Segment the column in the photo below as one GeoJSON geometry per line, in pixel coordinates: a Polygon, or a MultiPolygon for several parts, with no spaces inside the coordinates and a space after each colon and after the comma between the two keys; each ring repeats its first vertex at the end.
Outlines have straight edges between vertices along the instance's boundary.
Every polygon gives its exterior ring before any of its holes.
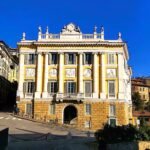
{"type": "Polygon", "coordinates": [[[122,53],[118,53],[118,99],[124,99],[124,88],[127,88],[125,87],[124,86],[124,61],[123,54],[122,53]]]}
{"type": "Polygon", "coordinates": [[[93,53],[93,98],[98,98],[98,64],[97,53],[93,53]]]}
{"type": "Polygon", "coordinates": [[[105,77],[106,79],[105,74],[106,74],[105,61],[105,53],[101,53],[101,64],[100,68],[101,76],[101,80],[98,81],[100,81],[101,89],[100,98],[102,99],[106,99],[106,84],[105,77]]]}
{"type": "Polygon", "coordinates": [[[36,83],[36,87],[35,98],[40,98],[41,96],[41,90],[42,86],[41,88],[42,84],[41,86],[42,74],[42,60],[41,62],[42,54],[40,53],[38,53],[38,57],[37,66],[37,74],[36,83]]]}
{"type": "Polygon", "coordinates": [[[17,96],[21,98],[24,98],[23,89],[24,75],[24,54],[20,53],[19,58],[19,83],[17,92],[17,96]]]}
{"type": "Polygon", "coordinates": [[[60,94],[64,93],[63,92],[64,83],[63,85],[64,81],[63,83],[63,77],[64,63],[64,54],[63,53],[59,53],[59,89],[58,93],[60,94]]]}
{"type": "Polygon", "coordinates": [[[48,53],[45,53],[45,57],[44,70],[44,90],[42,94],[43,99],[44,98],[47,98],[48,91],[47,91],[48,77],[48,53]]]}
{"type": "Polygon", "coordinates": [[[82,94],[83,92],[83,53],[79,53],[79,75],[78,73],[79,81],[79,92],[78,90],[79,94],[82,94]]]}

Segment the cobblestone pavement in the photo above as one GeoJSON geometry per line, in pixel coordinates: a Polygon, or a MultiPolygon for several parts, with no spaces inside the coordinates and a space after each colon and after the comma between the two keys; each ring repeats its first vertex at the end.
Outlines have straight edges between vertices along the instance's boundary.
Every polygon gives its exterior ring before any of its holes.
{"type": "Polygon", "coordinates": [[[9,129],[9,144],[7,149],[10,150],[31,150],[36,148],[36,150],[41,150],[41,149],[45,150],[62,149],[69,150],[76,149],[80,150],[81,149],[93,149],[93,146],[91,146],[95,140],[93,133],[85,132],[77,130],[73,128],[61,126],[52,125],[48,124],[44,124],[18,118],[17,118],[13,116],[9,113],[2,113],[1,111],[0,116],[0,129],[8,127],[9,129]]]}

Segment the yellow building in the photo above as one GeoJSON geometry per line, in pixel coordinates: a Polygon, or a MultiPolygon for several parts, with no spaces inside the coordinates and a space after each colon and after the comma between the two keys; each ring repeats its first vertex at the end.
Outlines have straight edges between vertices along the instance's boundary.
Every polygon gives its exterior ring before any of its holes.
{"type": "Polygon", "coordinates": [[[103,26],[98,34],[95,26],[93,34],[83,34],[77,26],[72,23],[70,23],[63,28],[60,34],[53,34],[48,32],[48,27],[45,34],[42,33],[41,27],[39,27],[38,40],[26,40],[25,33],[23,33],[23,38],[18,44],[20,65],[19,63],[19,82],[17,98],[18,98],[18,105],[21,114],[32,116],[37,119],[49,122],[54,121],[58,121],[59,124],[73,124],[80,128],[97,129],[102,128],[105,123],[121,125],[125,125],[131,123],[132,115],[131,88],[131,69],[128,67],[127,62],[129,58],[128,51],[126,43],[122,41],[120,32],[117,40],[104,40],[104,30],[103,26]]]}
{"type": "Polygon", "coordinates": [[[18,63],[18,59],[15,55],[17,54],[17,50],[15,49],[10,48],[4,41],[0,41],[0,109],[9,108],[7,107],[12,107],[15,103],[16,99],[17,83],[17,75],[18,63]]]}
{"type": "Polygon", "coordinates": [[[140,78],[133,78],[132,81],[132,94],[136,93],[137,92],[138,92],[142,100],[144,100],[146,102],[150,101],[150,87],[149,80],[146,78],[142,78],[138,77],[140,78]]]}

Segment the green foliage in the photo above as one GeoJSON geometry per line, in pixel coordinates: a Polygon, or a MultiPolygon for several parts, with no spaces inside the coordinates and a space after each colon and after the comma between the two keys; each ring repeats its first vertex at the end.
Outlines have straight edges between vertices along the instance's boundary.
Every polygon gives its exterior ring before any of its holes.
{"type": "Polygon", "coordinates": [[[103,142],[107,144],[113,143],[128,142],[139,141],[137,140],[149,141],[150,139],[150,127],[146,126],[140,127],[139,129],[134,126],[130,124],[125,126],[126,125],[122,126],[117,126],[113,127],[107,124],[106,124],[103,129],[104,130],[98,130],[95,134],[96,139],[100,142],[103,142]]]}
{"type": "Polygon", "coordinates": [[[150,112],[150,101],[146,103],[146,105],[145,109],[150,112]]]}
{"type": "Polygon", "coordinates": [[[137,92],[135,92],[132,96],[132,101],[135,108],[135,110],[144,110],[144,102],[141,98],[140,94],[137,92]]]}

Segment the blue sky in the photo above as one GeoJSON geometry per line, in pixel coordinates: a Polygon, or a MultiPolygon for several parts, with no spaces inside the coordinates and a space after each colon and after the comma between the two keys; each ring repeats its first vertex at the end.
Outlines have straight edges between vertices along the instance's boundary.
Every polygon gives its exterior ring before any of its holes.
{"type": "Polygon", "coordinates": [[[104,25],[105,31],[105,39],[116,39],[118,32],[122,32],[122,37],[128,44],[130,59],[129,64],[132,68],[133,72],[133,76],[150,76],[150,47],[149,49],[150,41],[150,0],[73,0],[75,1],[67,0],[5,0],[1,0],[0,7],[0,40],[4,40],[8,45],[12,47],[16,47],[16,43],[22,38],[22,32],[26,32],[27,39],[37,39],[38,26],[41,25],[44,33],[47,25],[51,33],[59,33],[63,26],[68,23],[72,22],[78,25],[83,33],[92,33],[95,25],[98,27],[98,31],[100,30],[100,26],[104,25]]]}

